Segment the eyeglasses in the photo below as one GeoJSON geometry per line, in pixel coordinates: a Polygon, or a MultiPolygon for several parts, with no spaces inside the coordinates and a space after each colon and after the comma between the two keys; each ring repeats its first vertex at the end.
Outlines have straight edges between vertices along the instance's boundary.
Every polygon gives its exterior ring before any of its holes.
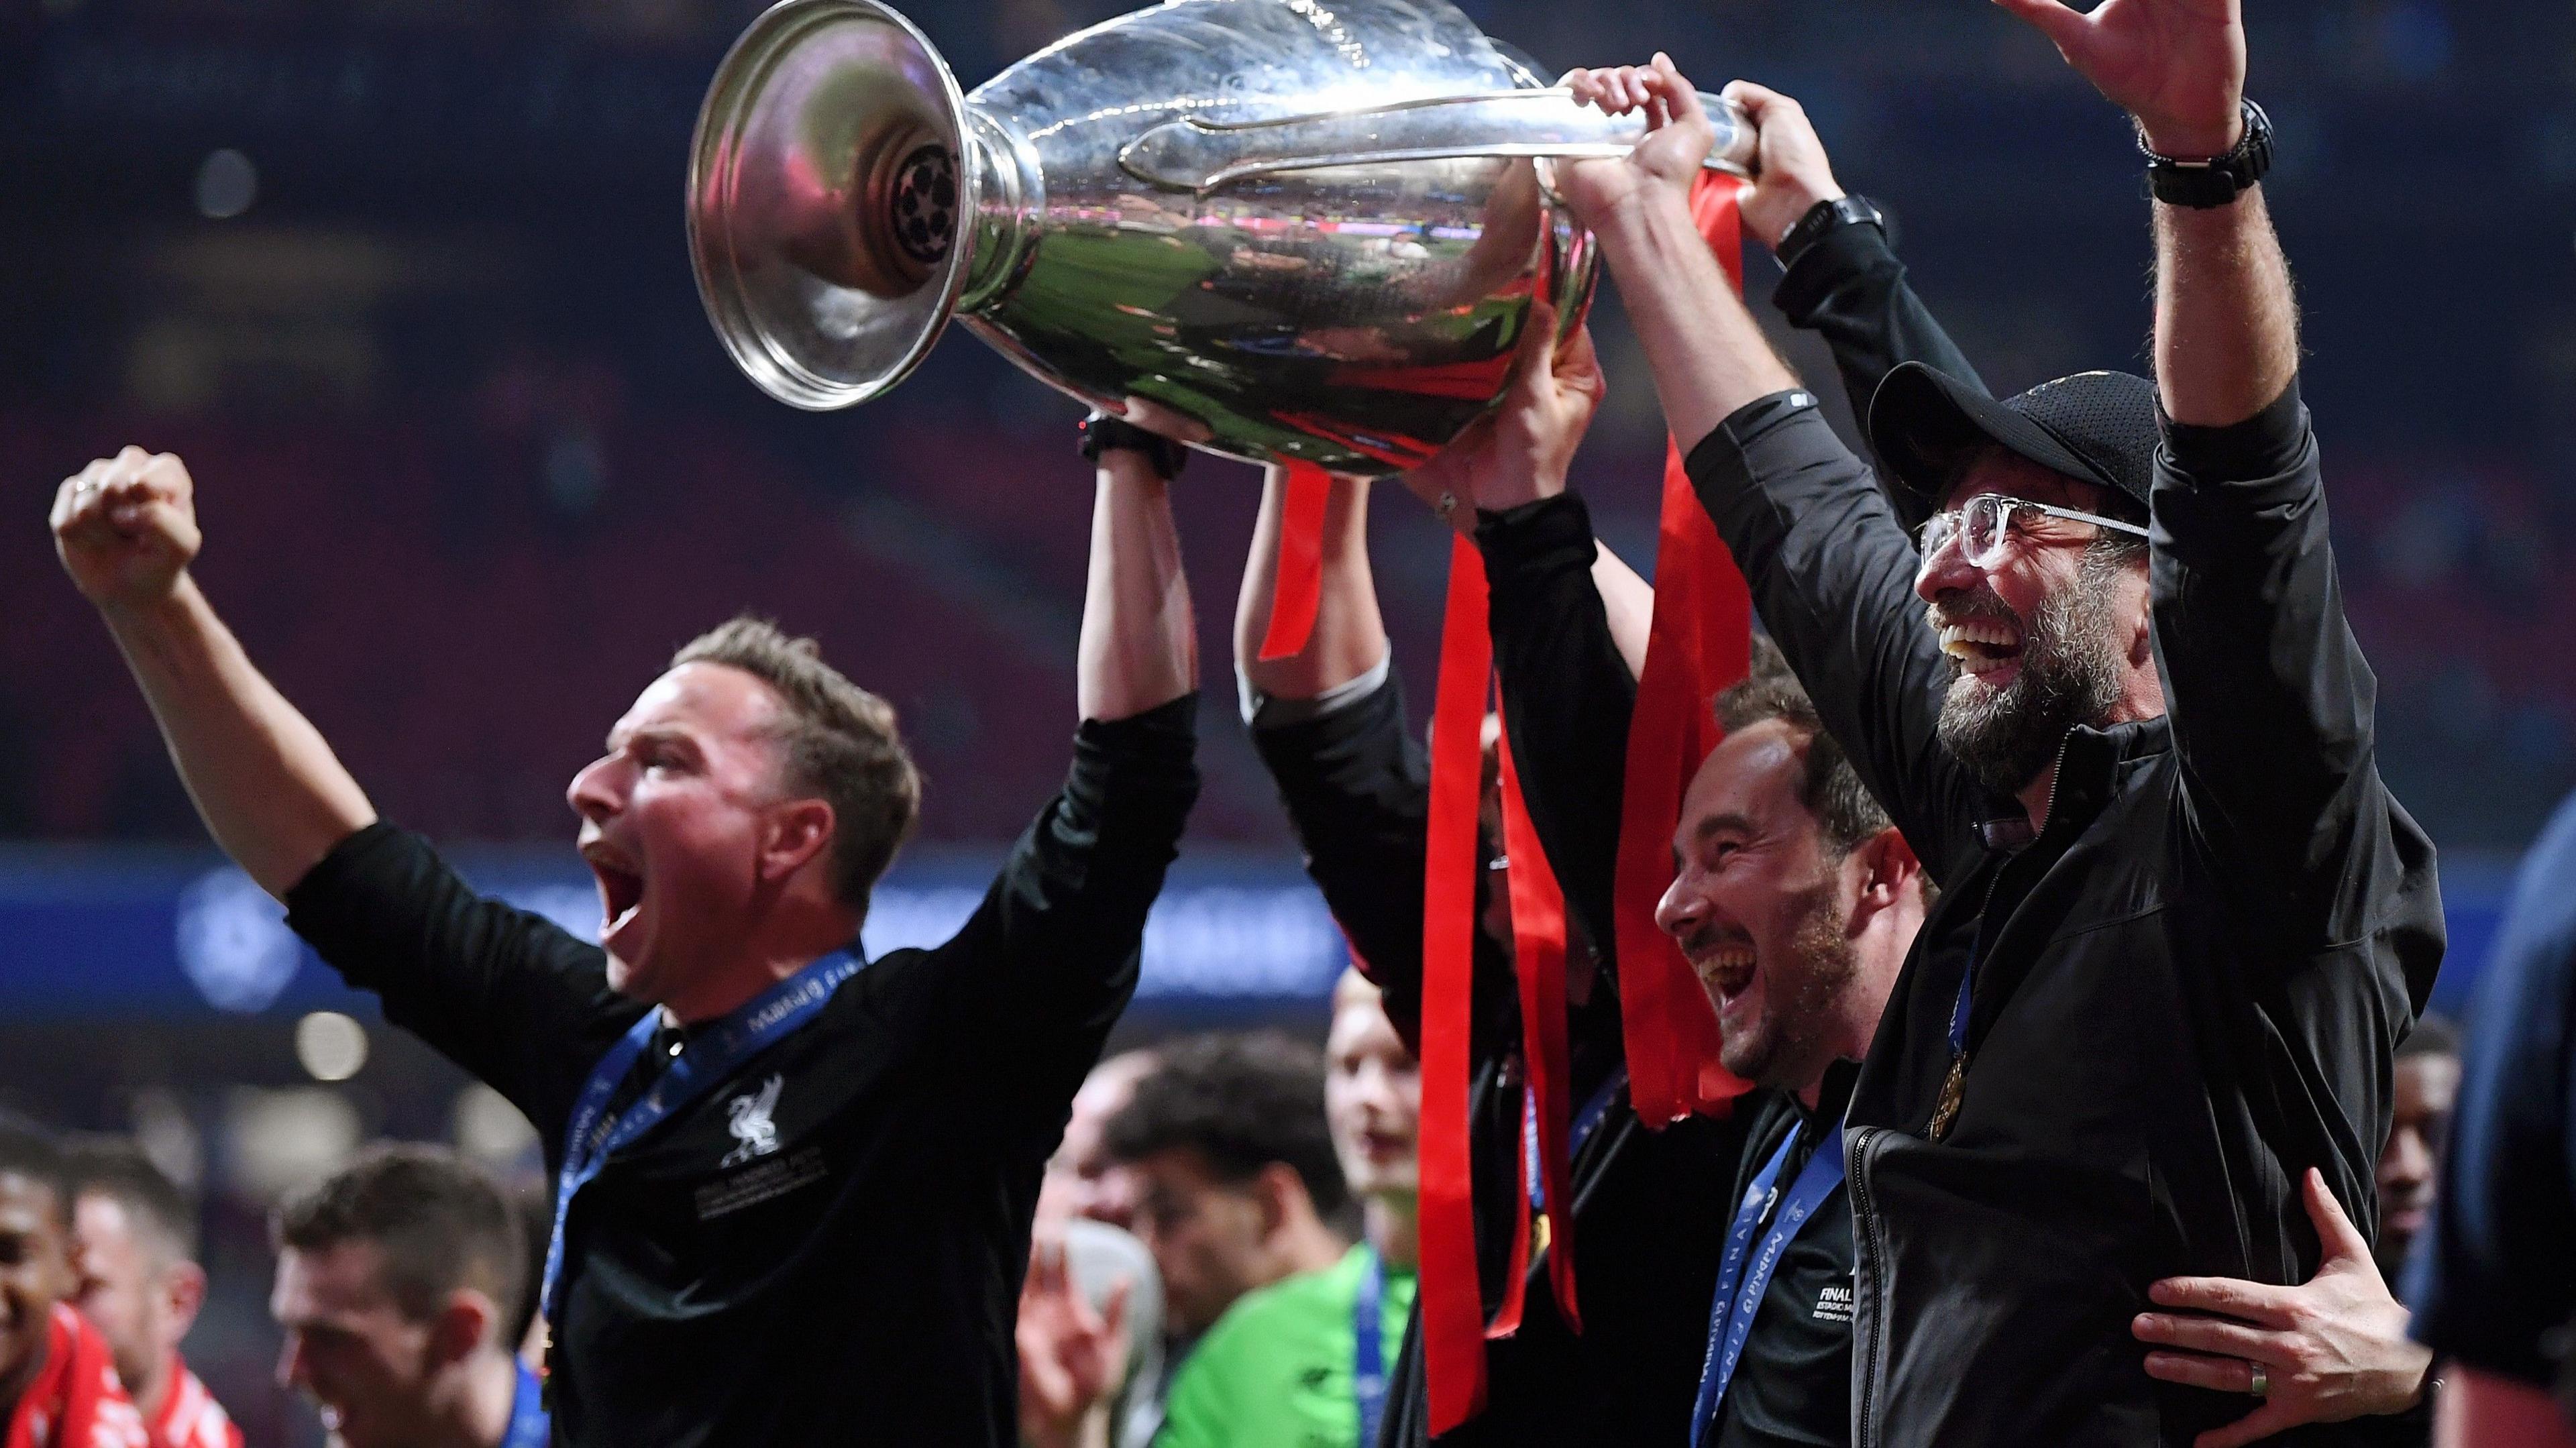
{"type": "Polygon", "coordinates": [[[1961,557],[1974,568],[1991,568],[2002,559],[2008,542],[2013,514],[2025,510],[2039,515],[2089,523],[2102,528],[2145,538],[2149,536],[2147,528],[2102,516],[1994,493],[1981,493],[1961,507],[1933,514],[1917,530],[1919,554],[1926,561],[1954,537],[1958,537],[1961,557]]]}

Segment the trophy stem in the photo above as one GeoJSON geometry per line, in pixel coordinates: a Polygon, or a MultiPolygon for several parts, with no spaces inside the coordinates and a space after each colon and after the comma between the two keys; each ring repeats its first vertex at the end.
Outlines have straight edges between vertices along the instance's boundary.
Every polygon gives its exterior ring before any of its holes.
{"type": "Polygon", "coordinates": [[[1039,157],[1014,130],[979,107],[969,106],[966,113],[969,162],[971,220],[966,234],[965,285],[953,311],[967,315],[999,302],[1025,273],[1036,236],[1035,218],[1045,205],[1045,185],[1039,157]]]}

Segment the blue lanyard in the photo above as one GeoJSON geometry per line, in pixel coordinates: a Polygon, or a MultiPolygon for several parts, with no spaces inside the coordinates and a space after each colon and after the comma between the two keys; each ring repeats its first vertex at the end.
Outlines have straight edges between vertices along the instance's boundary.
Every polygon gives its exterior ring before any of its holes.
{"type": "Polygon", "coordinates": [[[1817,1210],[1844,1182],[1843,1132],[1839,1124],[1818,1146],[1781,1202],[1776,1218],[1747,1266],[1753,1238],[1774,1199],[1777,1181],[1800,1136],[1794,1130],[1748,1189],[1731,1226],[1721,1263],[1711,1310],[1709,1340],[1694,1411],[1692,1445],[1699,1448],[1713,1424],[1772,1275],[1785,1248],[1817,1210]]]}
{"type": "Polygon", "coordinates": [[[1963,972],[1949,1027],[1949,1040],[1955,1060],[1966,1056],[1971,1010],[1971,991],[1976,960],[1973,952],[1963,972]]]}
{"type": "Polygon", "coordinates": [[[1388,1392],[1382,1342],[1383,1262],[1373,1248],[1363,1246],[1364,1263],[1353,1307],[1354,1356],[1352,1378],[1358,1425],[1358,1448],[1375,1448],[1388,1392]]]}
{"type": "Polygon", "coordinates": [[[526,1363],[517,1364],[517,1377],[508,1429],[500,1448],[547,1448],[550,1437],[550,1419],[543,1405],[542,1384],[526,1363]]]}
{"type": "MultiPolygon", "coordinates": [[[[1585,1143],[1606,1119],[1619,1093],[1630,1081],[1624,1061],[1612,1071],[1572,1120],[1568,1152],[1569,1159],[1580,1153],[1585,1143]]],[[[1539,1153],[1534,1090],[1524,1087],[1524,1142],[1526,1173],[1531,1203],[1534,1210],[1544,1210],[1544,1182],[1539,1153]]]]}
{"type": "Polygon", "coordinates": [[[658,1014],[650,1010],[596,1063],[573,1109],[557,1188],[553,1226],[543,1277],[543,1307],[559,1338],[562,1330],[559,1298],[568,1212],[577,1192],[598,1175],[609,1155],[641,1137],[772,1044],[810,1023],[841,984],[861,970],[866,962],[844,950],[817,959],[710,1026],[681,1050],[648,1090],[618,1118],[607,1119],[607,1105],[651,1042],[658,1014]]]}

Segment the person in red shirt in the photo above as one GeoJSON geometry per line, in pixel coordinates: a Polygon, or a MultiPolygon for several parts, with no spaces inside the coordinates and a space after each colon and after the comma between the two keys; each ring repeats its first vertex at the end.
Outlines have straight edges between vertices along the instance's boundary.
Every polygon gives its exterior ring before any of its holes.
{"type": "Polygon", "coordinates": [[[105,1338],[64,1301],[76,1285],[67,1166],[58,1144],[44,1130],[17,1118],[0,1116],[0,1419],[7,1427],[0,1448],[146,1448],[142,1419],[122,1389],[105,1338]]]}
{"type": "Polygon", "coordinates": [[[205,1298],[206,1274],[196,1259],[198,1214],[187,1195],[130,1142],[107,1138],[75,1144],[68,1155],[73,1202],[72,1225],[78,1260],[76,1306],[107,1340],[119,1375],[146,1424],[149,1448],[242,1448],[243,1435],[178,1352],[205,1298]]]}

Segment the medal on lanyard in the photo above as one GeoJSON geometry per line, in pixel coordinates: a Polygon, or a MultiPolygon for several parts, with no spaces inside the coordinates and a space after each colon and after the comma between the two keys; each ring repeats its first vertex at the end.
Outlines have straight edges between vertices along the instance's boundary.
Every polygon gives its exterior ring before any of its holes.
{"type": "Polygon", "coordinates": [[[1364,1264],[1353,1307],[1354,1357],[1352,1379],[1359,1434],[1357,1448],[1375,1448],[1388,1391],[1383,1351],[1382,1324],[1384,1277],[1383,1262],[1373,1248],[1363,1247],[1364,1264]]]}
{"type": "Polygon", "coordinates": [[[1971,983],[1975,962],[1973,954],[1963,975],[1949,1028],[1949,1042],[1952,1048],[1952,1058],[1927,1127],[1927,1140],[1936,1143],[1943,1141],[1954,1123],[1963,1100],[1968,1057],[1966,1045],[1971,1004],[1971,983]]]}
{"type": "Polygon", "coordinates": [[[598,1175],[609,1155],[634,1141],[723,1080],[758,1053],[813,1021],[838,987],[865,966],[865,962],[846,950],[817,959],[713,1024],[678,1053],[641,1097],[620,1116],[608,1118],[607,1104],[649,1046],[659,1014],[648,1010],[595,1065],[577,1100],[567,1131],[564,1160],[557,1184],[553,1228],[542,1279],[544,1312],[560,1336],[560,1291],[568,1213],[578,1191],[598,1175]]]}
{"type": "Polygon", "coordinates": [[[1981,918],[1955,1001],[1948,1034],[1952,1057],[1926,1130],[1926,1139],[1936,1144],[1944,1140],[1954,1124],[1964,1100],[1965,1077],[1969,1064],[1968,1038],[1971,1014],[1973,978],[1983,953],[1985,923],[1981,918]]]}
{"type": "Polygon", "coordinates": [[[1794,1130],[1748,1189],[1729,1231],[1712,1302],[1709,1339],[1693,1419],[1691,1448],[1700,1448],[1716,1417],[1767,1288],[1784,1250],[1827,1198],[1844,1183],[1843,1131],[1838,1124],[1818,1145],[1790,1188],[1756,1253],[1752,1239],[1773,1204],[1779,1178],[1801,1134],[1794,1130]]]}

